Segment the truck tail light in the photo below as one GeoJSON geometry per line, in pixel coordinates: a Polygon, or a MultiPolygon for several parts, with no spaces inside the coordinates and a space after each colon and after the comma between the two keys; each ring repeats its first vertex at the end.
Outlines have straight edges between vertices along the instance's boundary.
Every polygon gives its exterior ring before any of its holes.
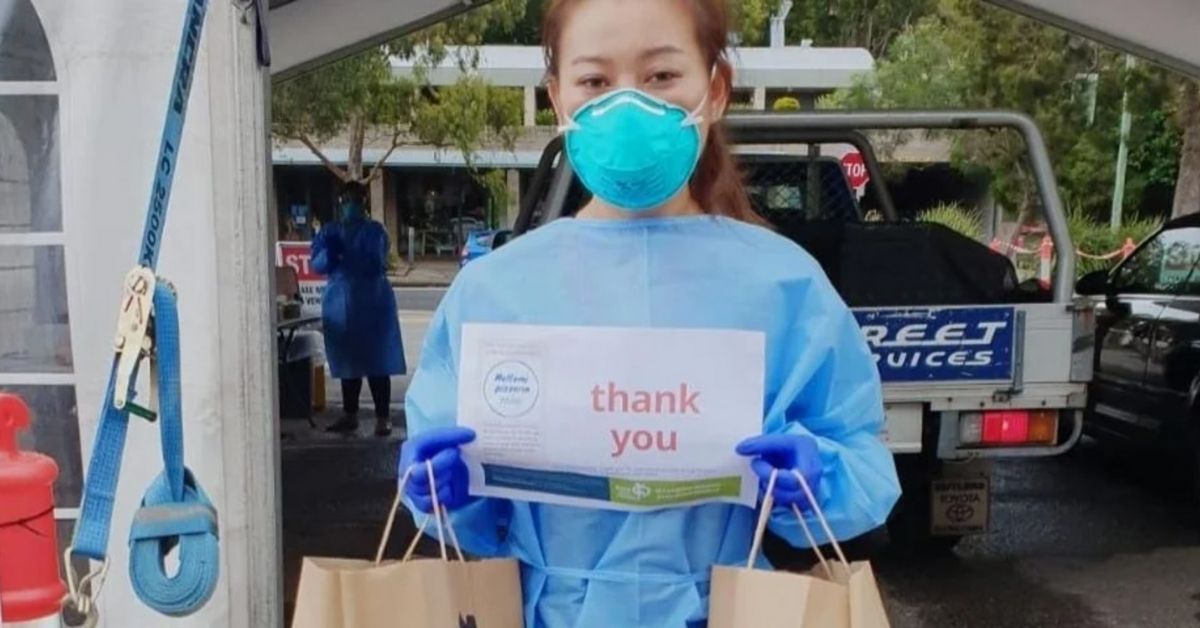
{"type": "Polygon", "coordinates": [[[961,415],[959,440],[965,445],[992,446],[1051,445],[1057,441],[1058,421],[1058,412],[1054,410],[1000,410],[975,413],[965,413],[961,415]]]}

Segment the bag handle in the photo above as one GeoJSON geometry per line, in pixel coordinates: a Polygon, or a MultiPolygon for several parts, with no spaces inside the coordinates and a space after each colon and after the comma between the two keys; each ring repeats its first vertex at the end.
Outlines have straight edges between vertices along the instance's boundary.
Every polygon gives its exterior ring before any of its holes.
{"type": "MultiPolygon", "coordinates": [[[[430,518],[434,519],[437,529],[442,561],[449,561],[445,539],[447,530],[458,561],[466,562],[450,519],[449,512],[439,501],[436,478],[430,461],[425,461],[425,467],[429,480],[434,512],[434,516],[426,516],[406,550],[401,562],[411,561],[421,537],[425,534],[430,518]]],[[[381,564],[385,550],[392,533],[397,513],[400,509],[405,488],[410,480],[416,465],[411,465],[402,476],[387,519],[374,561],[376,566],[381,564]]]]}
{"type": "MultiPolygon", "coordinates": [[[[773,492],[777,481],[779,470],[772,471],[768,481],[759,517],[756,526],[752,545],[746,567],[752,568],[761,551],[764,536],[774,504],[773,492]]],[[[799,471],[793,469],[791,473],[796,477],[812,508],[814,515],[830,542],[841,564],[848,570],[849,564],[843,551],[833,534],[828,522],[807,481],[799,471]]],[[[800,524],[806,538],[829,578],[834,578],[828,560],[821,551],[803,514],[794,503],[791,508],[800,524]]]]}

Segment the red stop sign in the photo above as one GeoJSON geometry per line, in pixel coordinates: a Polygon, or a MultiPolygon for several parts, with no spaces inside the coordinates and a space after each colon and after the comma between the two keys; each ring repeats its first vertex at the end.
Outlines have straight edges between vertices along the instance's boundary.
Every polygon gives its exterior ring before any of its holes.
{"type": "Polygon", "coordinates": [[[860,153],[855,151],[845,154],[841,159],[841,163],[848,180],[852,187],[857,188],[861,187],[868,183],[870,179],[863,157],[860,153]]]}

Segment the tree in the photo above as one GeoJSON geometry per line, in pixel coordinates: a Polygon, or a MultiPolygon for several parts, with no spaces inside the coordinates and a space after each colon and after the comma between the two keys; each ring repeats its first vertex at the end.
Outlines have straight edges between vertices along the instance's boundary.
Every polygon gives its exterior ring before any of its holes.
{"type": "MultiPolygon", "coordinates": [[[[1164,124],[1163,103],[1169,101],[1171,79],[1164,71],[1143,64],[1127,71],[1123,56],[1083,39],[994,7],[966,0],[939,0],[934,11],[896,37],[874,73],[822,104],[834,106],[900,108],[1011,108],[1033,115],[1047,141],[1065,202],[1071,208],[1106,216],[1110,203],[1123,90],[1128,86],[1135,123],[1130,136],[1131,160],[1161,175],[1178,156],[1168,153],[1173,124],[1164,124]],[[1096,76],[1093,109],[1087,76],[1096,76]]],[[[954,133],[953,153],[957,165],[983,164],[1001,204],[1020,210],[1019,222],[1029,218],[1036,207],[1023,142],[1014,134],[954,133]]],[[[1154,183],[1150,178],[1132,177],[1126,201],[1136,207],[1142,194],[1154,183]]]]}
{"type": "Polygon", "coordinates": [[[799,2],[788,17],[788,30],[813,40],[816,45],[866,48],[877,58],[885,56],[894,40],[920,19],[932,13],[936,6],[936,0],[834,0],[827,2],[799,2]]]}
{"type": "Polygon", "coordinates": [[[272,132],[276,138],[299,141],[312,151],[335,176],[344,181],[364,181],[376,177],[389,156],[404,143],[423,143],[460,150],[469,168],[474,172],[474,155],[479,146],[490,139],[511,147],[521,118],[521,98],[511,90],[492,87],[471,72],[478,64],[477,46],[486,28],[514,28],[524,15],[525,0],[499,0],[454,19],[276,85],[272,97],[272,132]],[[434,88],[428,81],[428,71],[450,58],[449,45],[460,44],[453,57],[463,74],[456,84],[434,88]],[[349,153],[345,167],[331,162],[320,146],[344,134],[349,153]],[[382,141],[386,153],[373,164],[363,164],[363,147],[371,141],[382,141]],[[414,70],[410,79],[393,76],[390,59],[394,57],[413,61],[414,70]]]}
{"type": "Polygon", "coordinates": [[[522,14],[517,19],[497,20],[489,23],[482,36],[484,44],[521,45],[541,45],[541,32],[546,0],[526,0],[522,14]]]}
{"type": "Polygon", "coordinates": [[[1193,80],[1185,80],[1180,88],[1179,105],[1179,116],[1183,134],[1177,182],[1172,211],[1172,217],[1200,212],[1200,84],[1193,80]]]}
{"type": "Polygon", "coordinates": [[[779,8],[780,0],[743,0],[730,3],[731,15],[731,29],[735,35],[737,45],[752,46],[758,46],[767,45],[769,38],[769,26],[770,18],[779,8]]]}

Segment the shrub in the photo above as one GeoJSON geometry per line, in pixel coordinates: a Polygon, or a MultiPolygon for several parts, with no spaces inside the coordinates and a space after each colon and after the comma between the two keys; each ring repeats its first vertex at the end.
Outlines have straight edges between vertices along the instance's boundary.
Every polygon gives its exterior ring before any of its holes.
{"type": "MultiPolygon", "coordinates": [[[[1121,248],[1126,239],[1131,239],[1136,245],[1154,233],[1162,224],[1160,219],[1135,218],[1125,221],[1115,233],[1108,224],[1099,221],[1081,211],[1075,210],[1068,214],[1069,231],[1077,251],[1096,256],[1106,255],[1121,248]]],[[[1077,255],[1076,270],[1077,277],[1094,271],[1110,269],[1122,260],[1120,256],[1105,260],[1092,259],[1077,255]]]]}
{"type": "Polygon", "coordinates": [[[796,98],[788,96],[784,96],[775,100],[772,106],[773,111],[799,111],[801,108],[799,100],[796,98]]]}
{"type": "Polygon", "coordinates": [[[557,117],[555,113],[552,109],[541,109],[535,112],[535,124],[538,126],[558,126],[557,117]]]}
{"type": "Polygon", "coordinates": [[[942,225],[974,240],[982,241],[984,233],[981,215],[978,211],[966,209],[956,204],[950,203],[936,205],[921,212],[918,216],[918,222],[934,223],[942,225]]]}

